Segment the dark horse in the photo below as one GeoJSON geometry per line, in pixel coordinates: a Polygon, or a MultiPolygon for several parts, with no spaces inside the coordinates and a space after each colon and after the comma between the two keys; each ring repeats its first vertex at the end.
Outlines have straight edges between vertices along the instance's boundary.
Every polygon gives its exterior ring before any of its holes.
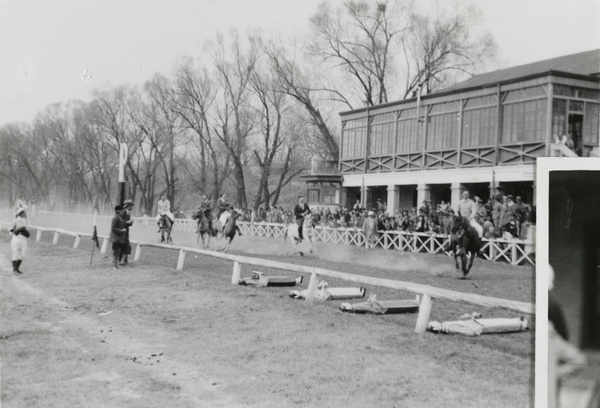
{"type": "Polygon", "coordinates": [[[159,227],[161,234],[161,241],[159,242],[165,242],[165,239],[167,243],[172,242],[171,233],[173,223],[169,217],[165,214],[160,215],[159,223],[159,227]],[[165,237],[165,232],[166,234],[166,240],[165,237]]]}
{"type": "Polygon", "coordinates": [[[208,248],[210,241],[210,236],[216,236],[216,230],[213,226],[210,216],[207,212],[202,210],[198,210],[197,212],[192,215],[192,219],[197,220],[197,234],[198,232],[197,244],[201,238],[202,239],[203,247],[208,248]]]}
{"type": "Polygon", "coordinates": [[[226,240],[226,244],[224,248],[223,247],[223,252],[226,252],[229,248],[237,232],[241,236],[242,234],[238,225],[237,224],[237,219],[240,214],[236,210],[232,210],[231,216],[227,220],[223,229],[223,235],[226,240]]]}
{"type": "Polygon", "coordinates": [[[455,261],[456,269],[462,269],[463,276],[460,278],[464,280],[470,271],[476,257],[479,254],[481,246],[481,240],[477,231],[470,223],[468,219],[460,216],[454,218],[451,231],[450,246],[450,250],[452,251],[455,261]],[[459,268],[459,261],[461,265],[459,268]]]}

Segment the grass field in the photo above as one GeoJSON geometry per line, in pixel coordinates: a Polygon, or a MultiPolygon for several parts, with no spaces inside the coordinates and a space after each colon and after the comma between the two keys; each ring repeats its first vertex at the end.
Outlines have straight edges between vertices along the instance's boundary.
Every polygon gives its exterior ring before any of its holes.
{"type": "MultiPolygon", "coordinates": [[[[318,302],[311,306],[288,297],[289,288],[256,288],[231,285],[232,262],[188,254],[184,271],[176,272],[177,251],[145,248],[140,263],[112,271],[109,259],[96,254],[90,268],[91,241],[85,238],[78,250],[71,249],[73,238],[62,237],[55,247],[47,233],[39,244],[32,239],[21,277],[11,273],[9,239],[5,231],[0,234],[0,283],[1,296],[0,354],[2,365],[2,407],[361,407],[531,407],[533,384],[533,332],[473,337],[413,333],[417,315],[352,315],[339,311],[340,301],[318,302]]],[[[230,251],[354,273],[423,283],[454,290],[523,301],[533,301],[533,269],[477,260],[471,281],[457,280],[450,257],[416,254],[329,245],[320,245],[320,257],[293,258],[290,248],[284,249],[281,240],[243,236],[235,240],[230,251]]],[[[476,310],[487,317],[515,316],[508,311],[483,309],[460,303],[435,301],[431,318],[442,322],[476,310]]],[[[367,286],[367,295],[376,294],[378,299],[413,298],[408,294],[367,286]]],[[[133,239],[156,240],[156,230],[133,228],[133,239]]],[[[195,244],[193,233],[175,233],[174,241],[186,245],[195,244]]],[[[243,267],[242,276],[247,276],[258,267],[243,267]]],[[[87,231],[86,226],[64,226],[60,228],[87,231]]],[[[353,286],[333,280],[329,286],[353,286]]],[[[269,274],[285,272],[257,268],[269,274]]]]}

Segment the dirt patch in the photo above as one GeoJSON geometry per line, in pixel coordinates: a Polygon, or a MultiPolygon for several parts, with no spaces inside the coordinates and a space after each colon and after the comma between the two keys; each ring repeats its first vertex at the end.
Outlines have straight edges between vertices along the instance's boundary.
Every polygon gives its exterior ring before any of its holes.
{"type": "MultiPolygon", "coordinates": [[[[109,268],[109,261],[96,253],[93,266],[89,267],[90,242],[84,241],[78,251],[69,248],[73,241],[64,240],[54,247],[49,236],[40,243],[30,240],[30,254],[23,264],[25,275],[14,277],[10,271],[10,259],[4,255],[0,264],[1,295],[0,355],[2,359],[2,401],[5,407],[102,407],[362,407],[366,405],[381,407],[415,406],[480,407],[526,406],[532,394],[533,333],[529,332],[473,338],[427,334],[419,336],[413,333],[416,315],[375,316],[340,313],[339,302],[316,303],[313,307],[288,297],[289,288],[251,288],[231,285],[231,262],[188,254],[184,271],[176,272],[177,251],[145,249],[140,263],[116,271],[109,268]]],[[[342,247],[339,263],[316,258],[301,259],[305,263],[346,271],[420,282],[453,289],[457,284],[481,294],[531,301],[531,274],[523,268],[479,264],[478,279],[471,282],[457,281],[447,269],[448,257],[414,257],[420,266],[405,269],[393,254],[364,254],[379,259],[375,269],[353,261],[362,255],[342,247]],[[426,272],[437,268],[442,269],[442,276],[426,272]]],[[[442,320],[473,311],[472,307],[450,302],[435,302],[432,318],[442,320]]],[[[288,262],[294,258],[274,254],[267,244],[252,246],[262,248],[261,255],[288,262]]],[[[378,298],[406,298],[412,296],[377,289],[378,298]]],[[[3,232],[0,244],[1,253],[9,254],[8,240],[3,232]]],[[[478,310],[488,316],[506,316],[508,311],[478,310]]],[[[249,237],[234,241],[233,249],[240,252],[249,237]]],[[[248,276],[254,268],[244,267],[241,274],[248,276]]]]}

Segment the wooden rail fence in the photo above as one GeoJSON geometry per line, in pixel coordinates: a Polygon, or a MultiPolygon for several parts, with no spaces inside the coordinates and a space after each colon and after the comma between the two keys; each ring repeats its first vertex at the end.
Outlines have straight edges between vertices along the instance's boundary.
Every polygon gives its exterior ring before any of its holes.
{"type": "MultiPolygon", "coordinates": [[[[399,231],[380,231],[375,244],[383,248],[413,252],[419,252],[435,254],[444,253],[450,256],[452,254],[445,249],[450,239],[446,234],[414,233],[399,231]]],[[[535,265],[535,240],[531,237],[526,240],[510,239],[482,239],[481,255],[487,260],[499,262],[506,262],[512,265],[535,265]]],[[[360,229],[339,227],[337,228],[317,226],[315,230],[316,240],[321,242],[348,245],[364,246],[365,240],[364,234],[360,229]]],[[[272,223],[263,223],[237,222],[243,234],[249,235],[271,237],[282,237],[288,225],[272,223]]],[[[172,231],[196,232],[196,221],[189,219],[176,219],[172,231]]],[[[81,221],[89,224],[92,216],[88,214],[71,214],[40,211],[39,215],[44,217],[55,218],[67,216],[71,219],[81,217],[81,221]]],[[[152,228],[156,226],[154,218],[148,217],[133,217],[137,225],[152,228]]],[[[98,223],[110,224],[111,216],[98,216],[98,223]]]]}
{"type": "MultiPolygon", "coordinates": [[[[429,319],[432,307],[432,299],[440,299],[470,304],[490,308],[500,308],[527,314],[535,314],[535,304],[484,296],[475,294],[459,292],[416,283],[357,275],[320,268],[288,263],[245,256],[229,254],[190,247],[182,247],[166,244],[137,241],[131,241],[132,245],[136,246],[133,262],[140,261],[142,247],[150,247],[179,250],[179,255],[176,268],[177,272],[183,270],[187,252],[233,261],[233,270],[231,283],[235,285],[239,282],[242,264],[258,266],[301,273],[310,274],[310,278],[306,300],[307,304],[312,304],[316,295],[318,282],[321,277],[327,277],[360,284],[386,288],[409,292],[422,296],[420,303],[415,332],[420,333],[425,332],[429,319]]],[[[44,231],[53,233],[52,244],[57,245],[60,235],[75,236],[73,248],[78,248],[82,237],[92,238],[92,234],[81,233],[52,228],[29,226],[29,228],[37,230],[36,235],[36,241],[40,241],[44,231]]],[[[105,236],[99,236],[103,241],[100,252],[104,255],[107,251],[109,239],[105,236]]],[[[5,223],[0,223],[0,230],[9,225],[5,223]]]]}

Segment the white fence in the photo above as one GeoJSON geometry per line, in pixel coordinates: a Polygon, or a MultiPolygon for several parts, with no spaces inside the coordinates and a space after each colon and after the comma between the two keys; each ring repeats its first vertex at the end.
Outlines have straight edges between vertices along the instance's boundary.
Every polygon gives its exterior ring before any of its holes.
{"type": "MultiPolygon", "coordinates": [[[[189,247],[179,247],[171,245],[138,241],[131,241],[131,244],[136,246],[133,262],[137,262],[141,259],[142,247],[150,247],[179,250],[176,270],[183,271],[187,251],[188,252],[234,261],[231,283],[237,285],[240,278],[242,264],[253,265],[301,273],[309,273],[311,276],[305,301],[309,304],[313,303],[316,295],[318,282],[322,276],[362,284],[410,292],[422,296],[419,307],[419,312],[415,328],[415,333],[424,333],[428,324],[434,298],[466,303],[491,308],[500,308],[527,314],[535,314],[535,304],[484,296],[475,294],[459,292],[416,283],[357,275],[320,268],[237,255],[229,254],[189,247]]],[[[29,226],[28,229],[37,230],[35,240],[40,242],[43,232],[51,232],[53,236],[52,245],[58,244],[61,235],[73,236],[75,238],[72,248],[77,249],[81,241],[81,237],[89,237],[93,235],[59,229],[29,226]]],[[[101,254],[107,253],[109,240],[107,236],[99,236],[103,241],[101,249],[101,254]]],[[[0,231],[4,228],[8,229],[9,224],[0,222],[0,231]]]]}
{"type": "MultiPolygon", "coordinates": [[[[383,248],[404,251],[437,254],[441,253],[452,254],[445,250],[449,242],[448,235],[424,233],[413,233],[398,231],[380,231],[375,245],[383,248]]],[[[515,265],[535,265],[535,246],[534,239],[523,240],[487,239],[483,238],[481,254],[485,259],[492,261],[505,262],[515,265]]],[[[355,228],[336,228],[316,226],[316,239],[321,242],[347,245],[364,246],[365,239],[362,230],[355,228]]],[[[272,223],[263,223],[237,222],[243,234],[268,237],[282,237],[287,225],[272,223]]],[[[38,216],[51,219],[58,219],[68,216],[70,220],[81,218],[82,223],[89,225],[93,216],[89,214],[72,214],[41,211],[38,216]]],[[[172,231],[196,232],[196,221],[189,219],[176,219],[172,231]]],[[[136,225],[153,228],[157,226],[153,217],[134,217],[136,225]]],[[[98,223],[110,224],[111,216],[98,216],[98,223]]],[[[528,234],[529,238],[535,234],[528,234]]]]}

